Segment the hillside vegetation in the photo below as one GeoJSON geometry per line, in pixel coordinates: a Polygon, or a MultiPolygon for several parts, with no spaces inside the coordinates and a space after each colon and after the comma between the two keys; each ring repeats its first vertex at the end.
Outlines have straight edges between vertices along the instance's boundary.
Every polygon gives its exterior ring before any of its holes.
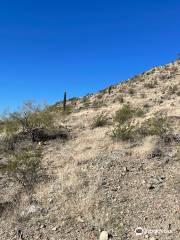
{"type": "Polygon", "coordinates": [[[152,69],[118,84],[112,86],[97,93],[78,98],[66,99],[66,92],[64,102],[59,102],[52,106],[40,107],[29,102],[25,104],[19,112],[12,113],[2,119],[0,123],[1,134],[0,141],[0,240],[20,239],[31,240],[37,239],[50,240],[92,240],[99,239],[100,230],[104,230],[111,234],[115,239],[124,240],[148,239],[155,240],[180,240],[180,60],[172,63],[152,69]],[[134,232],[137,227],[143,228],[144,232],[140,237],[134,232]]]}

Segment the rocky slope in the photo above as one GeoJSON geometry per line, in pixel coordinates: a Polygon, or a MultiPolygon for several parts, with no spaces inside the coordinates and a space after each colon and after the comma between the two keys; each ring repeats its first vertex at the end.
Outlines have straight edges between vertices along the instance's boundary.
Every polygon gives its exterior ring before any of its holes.
{"type": "Polygon", "coordinates": [[[180,156],[179,152],[180,146],[180,60],[161,67],[156,67],[151,70],[111,87],[98,93],[89,95],[85,97],[68,101],[68,105],[73,107],[72,112],[64,117],[58,113],[61,103],[52,106],[58,124],[62,124],[69,129],[71,138],[65,141],[59,140],[52,140],[45,143],[43,147],[43,164],[52,180],[36,186],[34,197],[36,201],[29,205],[25,195],[17,184],[9,184],[5,176],[0,176],[0,240],[18,239],[17,228],[23,232],[23,239],[64,240],[82,240],[99,239],[99,229],[103,229],[111,233],[115,239],[123,240],[127,239],[132,240],[140,239],[175,240],[180,240],[180,156]],[[143,117],[137,116],[132,119],[134,124],[140,123],[156,115],[165,116],[171,122],[172,132],[168,137],[168,141],[164,141],[158,135],[138,137],[132,141],[115,141],[112,137],[112,130],[114,126],[113,118],[115,114],[125,103],[145,111],[143,117]],[[101,127],[92,128],[92,124],[97,114],[104,114],[107,118],[107,124],[101,127]],[[137,227],[141,227],[144,231],[143,235],[139,236],[134,232],[137,227]]]}

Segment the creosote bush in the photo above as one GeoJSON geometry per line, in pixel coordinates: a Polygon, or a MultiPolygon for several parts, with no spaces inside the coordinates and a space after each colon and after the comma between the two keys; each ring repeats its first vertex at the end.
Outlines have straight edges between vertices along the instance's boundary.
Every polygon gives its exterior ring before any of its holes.
{"type": "Polygon", "coordinates": [[[37,148],[34,150],[25,150],[20,153],[14,154],[11,160],[10,160],[6,163],[2,164],[1,162],[0,167],[0,171],[2,174],[6,174],[11,181],[19,183],[24,189],[30,200],[32,199],[32,195],[35,184],[36,184],[42,180],[43,176],[45,176],[45,172],[43,168],[41,163],[42,155],[42,150],[41,148],[37,148]]]}
{"type": "Polygon", "coordinates": [[[107,117],[105,115],[101,114],[100,114],[96,116],[93,121],[92,126],[94,128],[98,127],[102,127],[106,125],[107,123],[107,117]]]}
{"type": "Polygon", "coordinates": [[[134,117],[139,117],[143,115],[144,114],[143,110],[142,110],[139,108],[132,108],[131,106],[127,105],[123,105],[123,107],[119,110],[116,112],[114,119],[114,121],[120,124],[122,124],[126,122],[131,120],[134,117]]]}
{"type": "Polygon", "coordinates": [[[144,122],[138,130],[140,134],[145,136],[149,135],[153,135],[162,136],[167,133],[172,131],[170,124],[166,117],[155,117],[150,119],[149,119],[144,122]]]}
{"type": "Polygon", "coordinates": [[[135,94],[135,90],[132,88],[131,87],[128,91],[128,92],[130,95],[134,95],[135,94]]]}
{"type": "Polygon", "coordinates": [[[129,140],[133,140],[135,136],[136,130],[135,131],[135,126],[129,123],[126,123],[122,125],[120,124],[119,124],[116,126],[114,128],[112,132],[112,138],[118,140],[126,141],[129,140]]]}
{"type": "Polygon", "coordinates": [[[175,94],[178,90],[178,86],[177,85],[173,85],[169,87],[168,92],[171,96],[172,95],[175,94]]]}
{"type": "Polygon", "coordinates": [[[10,113],[8,117],[5,117],[3,122],[4,124],[4,130],[7,136],[12,136],[18,132],[18,131],[22,131],[27,133],[31,135],[32,141],[33,139],[33,134],[35,129],[46,128],[48,129],[53,127],[53,122],[54,124],[52,112],[47,108],[42,108],[41,106],[37,106],[35,105],[31,102],[26,102],[22,107],[20,111],[12,113],[10,113]]]}
{"type": "Polygon", "coordinates": [[[118,124],[122,124],[124,123],[128,120],[132,118],[134,114],[134,109],[132,108],[128,105],[123,105],[123,107],[119,110],[116,112],[114,119],[114,121],[120,123],[118,124]]]}

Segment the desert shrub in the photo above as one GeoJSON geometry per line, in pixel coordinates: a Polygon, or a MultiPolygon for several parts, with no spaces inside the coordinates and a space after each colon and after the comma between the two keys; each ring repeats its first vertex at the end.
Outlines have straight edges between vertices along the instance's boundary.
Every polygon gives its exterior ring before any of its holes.
{"type": "Polygon", "coordinates": [[[105,115],[101,114],[100,114],[96,116],[93,121],[92,126],[94,128],[98,127],[102,127],[106,125],[107,123],[107,117],[105,115]]]}
{"type": "Polygon", "coordinates": [[[175,94],[178,90],[178,86],[177,85],[173,85],[169,87],[168,92],[170,95],[175,94]]]}
{"type": "Polygon", "coordinates": [[[166,117],[156,117],[149,119],[144,122],[139,129],[139,132],[140,134],[145,136],[150,135],[155,135],[162,136],[167,133],[172,131],[171,127],[170,126],[169,122],[166,117]]]}
{"type": "Polygon", "coordinates": [[[10,153],[15,150],[15,146],[16,142],[15,135],[8,135],[10,136],[6,136],[1,139],[0,144],[0,153],[10,153]]]}
{"type": "Polygon", "coordinates": [[[97,99],[92,102],[92,107],[97,108],[99,108],[103,106],[104,104],[102,100],[97,100],[97,99]]]}
{"type": "Polygon", "coordinates": [[[177,94],[177,96],[180,96],[180,91],[178,91],[177,94]]]}
{"type": "Polygon", "coordinates": [[[121,95],[118,99],[120,103],[123,103],[124,101],[123,95],[122,97],[121,95]]]}
{"type": "Polygon", "coordinates": [[[122,124],[124,125],[119,124],[116,126],[114,128],[112,132],[112,138],[118,140],[126,141],[128,140],[132,140],[135,136],[135,126],[130,124],[131,123],[126,123],[128,124],[122,124]]]}
{"type": "Polygon", "coordinates": [[[142,110],[139,108],[133,108],[129,105],[123,105],[123,107],[119,110],[116,112],[114,119],[114,121],[120,124],[126,123],[125,122],[130,120],[134,117],[139,117],[143,115],[144,114],[143,110],[142,110]]]}
{"type": "Polygon", "coordinates": [[[63,108],[61,108],[61,114],[65,116],[71,114],[73,111],[73,106],[71,105],[66,105],[65,109],[63,111],[63,108]]]}
{"type": "Polygon", "coordinates": [[[142,93],[140,94],[141,98],[145,98],[146,96],[146,94],[144,93],[142,93]]]}
{"type": "Polygon", "coordinates": [[[144,113],[143,109],[139,108],[136,108],[135,111],[135,116],[140,117],[141,117],[145,114],[144,113]]]}
{"type": "Polygon", "coordinates": [[[146,103],[142,106],[147,109],[150,108],[150,104],[148,103],[146,103]]]}
{"type": "Polygon", "coordinates": [[[33,104],[32,102],[28,102],[24,104],[22,108],[19,112],[15,112],[10,114],[9,118],[6,119],[5,124],[5,130],[6,132],[10,132],[12,134],[16,132],[18,128],[23,131],[29,133],[32,137],[33,140],[33,132],[35,129],[44,128],[49,128],[53,127],[53,116],[51,112],[46,108],[42,109],[42,107],[34,105],[33,104]]]}
{"type": "Polygon", "coordinates": [[[0,152],[5,153],[3,152],[8,153],[12,151],[14,151],[16,140],[16,135],[20,127],[18,121],[10,116],[8,117],[4,117],[2,123],[1,128],[1,132],[4,132],[5,134],[5,136],[1,137],[0,144],[0,152]]]}
{"type": "Polygon", "coordinates": [[[123,107],[119,110],[116,112],[114,119],[114,121],[120,123],[118,124],[122,124],[124,123],[133,117],[134,113],[134,109],[132,108],[128,105],[123,105],[123,107]]]}
{"type": "Polygon", "coordinates": [[[132,88],[131,87],[128,91],[128,92],[130,95],[134,95],[135,94],[135,90],[132,88]]]}
{"type": "Polygon", "coordinates": [[[84,96],[82,100],[84,107],[89,107],[91,102],[90,101],[90,100],[88,96],[84,96]]]}
{"type": "Polygon", "coordinates": [[[43,168],[41,163],[42,155],[42,151],[39,147],[34,150],[26,150],[13,156],[13,158],[5,163],[1,163],[0,166],[0,171],[2,174],[6,174],[11,181],[19,183],[24,189],[27,194],[29,198],[29,200],[32,200],[32,196],[33,190],[36,184],[43,179],[43,176],[45,176],[45,172],[43,168]]]}
{"type": "Polygon", "coordinates": [[[73,97],[69,99],[69,101],[74,102],[75,102],[80,99],[77,97],[73,97]]]}
{"type": "Polygon", "coordinates": [[[156,87],[157,83],[157,81],[153,81],[155,82],[149,82],[144,84],[144,87],[147,88],[151,89],[156,87]]]}
{"type": "Polygon", "coordinates": [[[58,138],[60,139],[67,140],[69,136],[69,134],[68,129],[64,128],[56,129],[46,129],[42,128],[40,129],[35,129],[33,132],[33,142],[43,142],[56,139],[58,138]]]}
{"type": "Polygon", "coordinates": [[[18,120],[12,116],[5,116],[4,118],[3,116],[3,121],[2,125],[1,130],[5,132],[5,133],[8,137],[11,136],[19,130],[20,126],[20,124],[18,120]]]}

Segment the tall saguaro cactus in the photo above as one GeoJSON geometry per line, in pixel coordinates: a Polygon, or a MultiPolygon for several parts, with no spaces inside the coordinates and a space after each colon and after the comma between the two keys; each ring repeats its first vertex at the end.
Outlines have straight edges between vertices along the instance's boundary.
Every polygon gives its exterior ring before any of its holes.
{"type": "Polygon", "coordinates": [[[112,86],[109,86],[108,90],[109,96],[111,93],[112,86]]]}
{"type": "Polygon", "coordinates": [[[64,110],[65,112],[66,108],[67,94],[65,90],[64,94],[63,105],[63,112],[64,110]]]}

